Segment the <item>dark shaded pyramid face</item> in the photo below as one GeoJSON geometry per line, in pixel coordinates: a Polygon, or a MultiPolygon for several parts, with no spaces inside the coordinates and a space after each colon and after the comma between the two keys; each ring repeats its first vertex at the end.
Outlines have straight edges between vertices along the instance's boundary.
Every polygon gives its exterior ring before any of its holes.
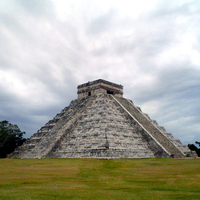
{"type": "MultiPolygon", "coordinates": [[[[87,85],[85,84],[78,90],[81,91],[80,98],[72,101],[69,106],[64,109],[51,120],[35,134],[20,147],[16,149],[14,153],[10,154],[9,157],[28,158],[48,158],[52,157],[65,158],[122,158],[141,158],[164,157],[181,157],[188,156],[190,152],[186,146],[182,145],[180,141],[173,138],[171,134],[166,132],[163,127],[158,126],[156,122],[151,120],[148,116],[143,113],[128,100],[118,95],[114,95],[118,92],[116,84],[113,91],[110,85],[106,86],[104,80],[103,91],[101,85],[102,81],[95,81],[95,90],[91,92],[88,88],[92,89],[91,83],[87,85]],[[105,87],[109,88],[109,93],[107,93],[105,87]]],[[[122,93],[122,86],[120,86],[120,93],[122,93]]]]}

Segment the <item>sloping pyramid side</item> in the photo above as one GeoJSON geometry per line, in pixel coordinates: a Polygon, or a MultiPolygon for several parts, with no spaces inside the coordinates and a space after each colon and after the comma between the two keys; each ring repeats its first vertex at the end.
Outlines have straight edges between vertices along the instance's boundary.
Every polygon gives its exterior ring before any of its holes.
{"type": "Polygon", "coordinates": [[[126,119],[123,112],[121,112],[120,108],[111,97],[110,95],[103,94],[99,94],[93,101],[91,105],[83,115],[72,132],[70,134],[66,135],[57,148],[53,151],[46,157],[79,158],[87,157],[94,158],[146,158],[155,157],[153,152],[149,149],[146,141],[144,141],[142,135],[138,132],[136,132],[135,127],[131,126],[130,122],[126,119]]]}
{"type": "MultiPolygon", "coordinates": [[[[8,157],[29,158],[58,157],[67,158],[81,158],[85,157],[98,158],[139,158],[162,157],[168,157],[172,154],[176,157],[180,157],[184,156],[184,152],[174,144],[176,140],[169,134],[165,134],[160,130],[162,129],[149,119],[139,110],[125,98],[115,98],[114,96],[106,94],[98,94],[95,96],[91,96],[84,99],[76,100],[72,101],[69,107],[66,108],[52,120],[51,120],[27,141],[13,153],[8,157]]],[[[178,144],[185,150],[182,144],[178,144]]]]}
{"type": "Polygon", "coordinates": [[[143,128],[144,138],[147,136],[149,137],[149,136],[155,141],[162,146],[169,155],[177,158],[187,156],[191,154],[191,153],[188,147],[180,142],[180,140],[174,138],[171,133],[165,132],[167,131],[163,128],[165,127],[158,126],[157,122],[155,120],[151,120],[148,115],[143,113],[140,108],[139,108],[135,106],[128,100],[124,98],[114,97],[113,97],[129,114],[132,118],[136,120],[143,128]]]}
{"type": "Polygon", "coordinates": [[[57,145],[64,135],[69,133],[68,132],[74,127],[81,116],[82,112],[83,114],[87,108],[92,102],[94,98],[90,96],[90,98],[79,100],[73,100],[68,107],[65,108],[58,114],[36,133],[31,137],[21,146],[17,148],[14,152],[9,155],[8,154],[8,158],[40,158],[44,157],[57,145]]]}

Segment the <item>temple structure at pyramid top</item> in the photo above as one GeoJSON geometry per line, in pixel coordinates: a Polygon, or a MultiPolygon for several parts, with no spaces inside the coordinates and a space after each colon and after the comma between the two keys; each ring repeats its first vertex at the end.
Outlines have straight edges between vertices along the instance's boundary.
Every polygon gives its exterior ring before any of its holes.
{"type": "Polygon", "coordinates": [[[89,96],[93,96],[99,93],[107,94],[111,94],[115,96],[122,97],[123,95],[123,87],[124,86],[120,85],[101,79],[99,79],[94,81],[82,84],[77,87],[78,89],[78,97],[79,99],[82,98],[89,96]]]}
{"type": "Polygon", "coordinates": [[[66,107],[52,119],[47,122],[44,126],[21,146],[8,156],[11,158],[50,158],[54,157],[61,158],[102,158],[106,159],[125,158],[143,158],[166,157],[171,157],[180,158],[190,156],[194,156],[187,146],[183,145],[180,140],[176,139],[154,120],[153,120],[138,107],[133,104],[132,101],[123,97],[123,86],[101,79],[85,83],[78,86],[78,98],[71,101],[70,105],[66,107]]]}

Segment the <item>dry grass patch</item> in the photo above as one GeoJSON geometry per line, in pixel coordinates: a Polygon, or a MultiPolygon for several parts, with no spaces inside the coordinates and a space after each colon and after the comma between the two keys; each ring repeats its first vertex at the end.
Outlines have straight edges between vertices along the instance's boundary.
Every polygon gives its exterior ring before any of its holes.
{"type": "Polygon", "coordinates": [[[200,159],[130,159],[108,160],[86,159],[0,159],[0,199],[25,199],[29,200],[38,199],[82,199],[86,200],[93,199],[149,199],[200,199],[200,159]]]}

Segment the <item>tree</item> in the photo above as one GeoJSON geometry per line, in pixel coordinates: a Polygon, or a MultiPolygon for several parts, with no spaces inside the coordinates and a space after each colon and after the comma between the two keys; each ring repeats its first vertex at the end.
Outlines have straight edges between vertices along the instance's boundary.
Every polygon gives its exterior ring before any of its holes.
{"type": "MultiPolygon", "coordinates": [[[[193,144],[188,144],[189,149],[192,151],[196,151],[196,152],[199,158],[200,156],[200,148],[198,148],[193,144]]],[[[195,143],[199,145],[200,147],[200,142],[196,141],[195,143]]]]}
{"type": "Polygon", "coordinates": [[[16,125],[14,125],[5,120],[0,122],[0,158],[5,158],[7,154],[8,154],[14,151],[15,148],[23,144],[23,143],[26,139],[22,137],[25,133],[26,132],[21,132],[20,128],[16,125]]]}

